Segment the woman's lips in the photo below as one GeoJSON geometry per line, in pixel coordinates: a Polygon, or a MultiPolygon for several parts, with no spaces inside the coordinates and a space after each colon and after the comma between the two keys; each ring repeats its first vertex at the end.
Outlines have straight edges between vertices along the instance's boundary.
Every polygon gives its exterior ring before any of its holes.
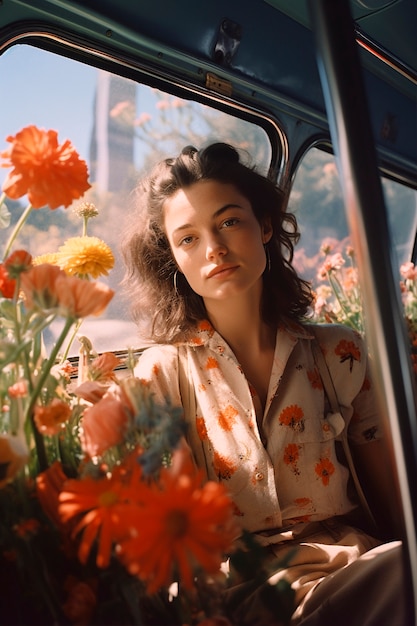
{"type": "Polygon", "coordinates": [[[238,269],[238,265],[228,264],[223,264],[221,265],[216,267],[212,270],[211,270],[207,276],[207,278],[219,277],[223,275],[223,277],[226,273],[230,273],[238,269]]]}

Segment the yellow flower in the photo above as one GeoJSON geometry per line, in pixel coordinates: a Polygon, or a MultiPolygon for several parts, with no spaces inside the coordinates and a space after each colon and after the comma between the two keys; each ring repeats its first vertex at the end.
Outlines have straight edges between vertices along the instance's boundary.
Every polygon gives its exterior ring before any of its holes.
{"type": "Polygon", "coordinates": [[[33,265],[37,266],[45,263],[55,265],[59,265],[58,261],[59,257],[58,253],[45,253],[47,254],[40,255],[34,258],[33,261],[33,265]]]}
{"type": "Polygon", "coordinates": [[[108,275],[109,270],[113,268],[115,260],[112,252],[109,246],[99,238],[87,236],[69,238],[59,249],[57,262],[60,268],[64,270],[69,276],[90,276],[95,279],[101,275],[108,275]]]}

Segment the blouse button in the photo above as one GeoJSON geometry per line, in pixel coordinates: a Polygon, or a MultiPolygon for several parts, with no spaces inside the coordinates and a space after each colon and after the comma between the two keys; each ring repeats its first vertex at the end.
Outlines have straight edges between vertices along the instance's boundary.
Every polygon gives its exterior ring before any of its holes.
{"type": "Polygon", "coordinates": [[[264,479],[264,474],[261,472],[257,472],[255,475],[255,479],[258,481],[260,481],[264,479]]]}

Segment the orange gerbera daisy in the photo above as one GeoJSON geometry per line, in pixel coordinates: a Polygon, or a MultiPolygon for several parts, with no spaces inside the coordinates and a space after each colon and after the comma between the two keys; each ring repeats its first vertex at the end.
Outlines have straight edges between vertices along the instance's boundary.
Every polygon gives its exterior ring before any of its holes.
{"type": "Polygon", "coordinates": [[[143,491],[148,490],[145,482],[141,481],[141,467],[137,460],[137,452],[131,454],[121,466],[116,466],[111,476],[98,479],[87,477],[79,480],[73,479],[67,481],[59,497],[59,513],[61,520],[65,523],[78,516],[82,516],[72,533],[74,537],[80,533],[81,537],[78,553],[80,561],[85,564],[91,552],[94,542],[98,540],[96,562],[98,567],[107,568],[110,562],[112,548],[115,542],[119,541],[136,527],[132,513],[143,500],[143,491]]]}
{"type": "Polygon", "coordinates": [[[201,485],[201,475],[195,471],[188,453],[183,448],[174,454],[173,468],[162,471],[160,485],[147,491],[143,507],[138,507],[135,512],[135,533],[121,542],[117,551],[121,560],[132,574],[136,575],[145,582],[149,593],[153,593],[163,586],[169,586],[178,576],[184,586],[190,589],[193,585],[194,571],[198,567],[212,574],[218,572],[225,553],[230,549],[239,532],[233,513],[233,506],[224,486],[213,481],[201,485]]]}
{"type": "Polygon", "coordinates": [[[12,144],[10,148],[0,154],[1,157],[9,160],[2,167],[14,167],[8,175],[3,185],[3,190],[7,196],[13,199],[17,199],[24,195],[28,195],[29,203],[36,209],[48,205],[52,210],[60,206],[69,206],[73,200],[82,196],[91,186],[88,182],[88,169],[85,161],[81,160],[70,141],[66,140],[63,144],[59,145],[57,132],[53,130],[46,131],[31,125],[24,128],[15,135],[7,137],[7,142],[12,144]]]}

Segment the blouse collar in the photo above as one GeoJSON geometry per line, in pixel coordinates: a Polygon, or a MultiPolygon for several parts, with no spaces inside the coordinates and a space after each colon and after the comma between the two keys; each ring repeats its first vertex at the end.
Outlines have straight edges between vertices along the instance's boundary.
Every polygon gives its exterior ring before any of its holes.
{"type": "MultiPolygon", "coordinates": [[[[208,320],[201,320],[196,326],[194,334],[179,345],[187,345],[191,347],[195,347],[208,346],[214,338],[218,344],[220,336],[208,320]]],[[[285,318],[279,325],[278,332],[287,334],[294,340],[294,344],[298,339],[312,339],[314,336],[307,323],[306,325],[285,318]]]]}

